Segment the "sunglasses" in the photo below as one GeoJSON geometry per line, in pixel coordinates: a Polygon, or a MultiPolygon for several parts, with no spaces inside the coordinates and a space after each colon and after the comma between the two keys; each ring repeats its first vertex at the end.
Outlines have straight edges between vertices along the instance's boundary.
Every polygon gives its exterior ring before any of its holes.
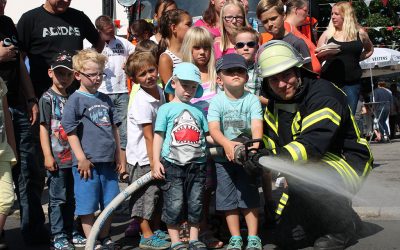
{"type": "Polygon", "coordinates": [[[246,43],[244,42],[240,42],[236,43],[235,48],[240,49],[244,48],[247,44],[247,47],[252,48],[254,48],[257,44],[256,42],[252,41],[246,43]]]}

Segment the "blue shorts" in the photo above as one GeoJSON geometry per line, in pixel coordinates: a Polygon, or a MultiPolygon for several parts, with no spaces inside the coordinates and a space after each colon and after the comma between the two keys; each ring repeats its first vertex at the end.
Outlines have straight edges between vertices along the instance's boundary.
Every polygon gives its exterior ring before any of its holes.
{"type": "Polygon", "coordinates": [[[75,215],[87,215],[95,213],[98,209],[102,210],[119,194],[118,175],[115,169],[115,164],[108,162],[106,163],[94,163],[95,167],[91,169],[91,177],[87,180],[81,178],[76,165],[72,168],[74,180],[74,189],[76,206],[75,211],[75,215]]]}
{"type": "Polygon", "coordinates": [[[225,211],[233,210],[239,208],[258,208],[260,205],[260,197],[258,189],[258,182],[247,174],[244,169],[243,166],[229,162],[224,163],[216,163],[217,186],[216,191],[216,210],[225,211]]]}

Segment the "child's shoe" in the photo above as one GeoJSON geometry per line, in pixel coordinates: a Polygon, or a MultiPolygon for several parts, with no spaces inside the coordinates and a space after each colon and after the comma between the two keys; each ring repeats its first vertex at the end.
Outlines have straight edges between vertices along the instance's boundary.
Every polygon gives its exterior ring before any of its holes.
{"type": "Polygon", "coordinates": [[[232,236],[229,241],[229,243],[227,247],[227,250],[242,250],[243,242],[242,237],[240,236],[232,236]]]}
{"type": "Polygon", "coordinates": [[[102,248],[100,249],[107,250],[120,250],[121,248],[121,246],[117,243],[112,241],[110,237],[107,237],[101,240],[101,242],[102,248]]]}
{"type": "Polygon", "coordinates": [[[250,236],[248,236],[247,241],[248,242],[246,248],[246,250],[262,250],[263,247],[262,246],[261,240],[258,236],[254,235],[250,236]]]}
{"type": "Polygon", "coordinates": [[[170,241],[170,237],[169,234],[164,231],[160,230],[156,230],[155,232],[154,230],[154,235],[156,235],[159,239],[163,240],[170,241]]]}
{"type": "Polygon", "coordinates": [[[138,223],[134,218],[129,224],[126,230],[125,231],[125,237],[132,237],[139,236],[140,231],[140,227],[138,223]]]}
{"type": "Polygon", "coordinates": [[[69,242],[67,235],[63,234],[59,234],[55,236],[54,235],[53,244],[53,249],[56,250],[74,250],[75,248],[73,244],[69,242]]]}
{"type": "Polygon", "coordinates": [[[194,241],[189,241],[189,245],[188,250],[207,250],[207,249],[206,245],[202,242],[197,240],[192,240],[194,241]]]}
{"type": "Polygon", "coordinates": [[[159,239],[156,235],[152,235],[152,236],[148,238],[144,238],[142,234],[139,244],[139,248],[143,249],[158,250],[167,249],[170,247],[171,243],[165,240],[159,239]]]}
{"type": "Polygon", "coordinates": [[[86,244],[87,239],[81,235],[77,232],[73,232],[72,237],[72,243],[73,243],[75,247],[84,247],[86,244]]]}

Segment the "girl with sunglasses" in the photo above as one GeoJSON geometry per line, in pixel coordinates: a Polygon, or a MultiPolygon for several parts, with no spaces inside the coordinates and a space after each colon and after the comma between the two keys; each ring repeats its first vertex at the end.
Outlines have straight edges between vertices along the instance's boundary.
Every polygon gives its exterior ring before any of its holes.
{"type": "Polygon", "coordinates": [[[227,0],[221,10],[220,19],[220,23],[221,37],[215,38],[214,46],[215,60],[226,54],[235,53],[235,38],[235,34],[236,30],[240,27],[249,26],[247,20],[245,10],[243,5],[240,1],[234,0],[227,0]]]}

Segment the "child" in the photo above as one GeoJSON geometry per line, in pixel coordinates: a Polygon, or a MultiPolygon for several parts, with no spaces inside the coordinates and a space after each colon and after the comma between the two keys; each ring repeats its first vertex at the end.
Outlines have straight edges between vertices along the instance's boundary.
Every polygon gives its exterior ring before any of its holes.
{"type": "Polygon", "coordinates": [[[160,21],[160,19],[164,13],[170,10],[178,9],[177,8],[177,6],[174,0],[157,0],[156,4],[155,5],[153,20],[153,24],[155,27],[155,33],[154,35],[150,37],[150,40],[154,42],[158,45],[161,39],[161,35],[159,31],[160,21]]]}
{"type": "Polygon", "coordinates": [[[217,72],[217,83],[223,84],[224,92],[220,93],[211,100],[208,117],[210,133],[215,142],[223,147],[228,161],[221,159],[216,159],[217,188],[216,191],[216,209],[225,212],[226,220],[231,236],[227,249],[241,249],[243,244],[242,238],[240,234],[239,219],[239,211],[242,212],[245,218],[248,230],[248,243],[246,249],[262,249],[261,240],[257,235],[258,231],[258,208],[260,204],[259,197],[258,187],[253,179],[244,171],[243,166],[233,163],[234,155],[234,147],[240,143],[231,141],[244,132],[251,131],[252,139],[258,139],[262,137],[263,129],[261,106],[257,97],[244,90],[244,86],[248,79],[247,70],[247,65],[244,57],[237,54],[228,54],[219,59],[216,66],[217,72]]]}
{"type": "MultiPolygon", "coordinates": [[[[120,124],[111,100],[107,95],[97,91],[102,81],[106,58],[92,49],[86,49],[78,52],[73,58],[73,67],[75,71],[75,77],[80,83],[80,88],[71,95],[65,106],[61,123],[68,136],[69,143],[73,152],[73,171],[76,205],[75,214],[80,217],[84,233],[87,238],[95,221],[94,213],[99,209],[103,209],[119,194],[118,177],[117,171],[120,171],[120,145],[117,125],[120,124]]],[[[102,247],[115,250],[119,246],[111,240],[109,234],[111,222],[110,216],[99,233],[99,241],[96,245],[96,249],[102,247]]]]}
{"type": "Polygon", "coordinates": [[[243,56],[247,62],[249,79],[245,85],[245,89],[259,97],[260,101],[263,105],[268,105],[268,100],[264,97],[260,95],[262,80],[257,74],[257,70],[255,70],[255,57],[259,47],[259,33],[253,29],[249,27],[245,26],[246,27],[241,27],[236,31],[235,38],[235,47],[236,53],[243,56]]]}
{"type": "Polygon", "coordinates": [[[221,37],[217,37],[214,44],[215,58],[217,59],[226,54],[235,53],[234,45],[235,43],[235,39],[234,35],[237,28],[245,26],[249,26],[248,24],[244,7],[242,3],[236,0],[227,0],[221,10],[220,21],[221,37]]]}
{"type": "Polygon", "coordinates": [[[163,207],[162,220],[166,223],[171,240],[171,250],[185,249],[184,243],[179,241],[179,224],[186,219],[184,211],[185,205],[187,209],[187,216],[190,232],[189,249],[207,250],[206,246],[198,240],[199,227],[203,206],[203,198],[206,172],[205,135],[208,131],[206,119],[202,111],[189,103],[193,97],[198,98],[203,94],[199,69],[191,63],[183,62],[174,69],[173,75],[166,85],[165,92],[174,95],[172,101],[160,107],[156,121],[154,139],[154,159],[153,177],[159,179],[165,179],[165,183],[162,187],[164,203],[163,207]]]}
{"type": "Polygon", "coordinates": [[[162,37],[159,44],[159,71],[160,77],[163,83],[164,84],[169,80],[176,65],[182,62],[182,56],[180,51],[183,39],[187,31],[192,25],[192,19],[188,12],[184,10],[177,9],[175,10],[171,10],[164,13],[160,20],[160,32],[162,37]]]}
{"type": "MultiPolygon", "coordinates": [[[[200,71],[203,90],[203,95],[199,98],[193,98],[190,102],[204,111],[205,117],[207,114],[210,100],[216,95],[218,88],[215,81],[216,79],[215,62],[213,48],[213,38],[209,31],[204,27],[191,27],[186,34],[182,44],[181,50],[184,62],[189,62],[194,64],[198,67],[200,71]]],[[[202,221],[200,225],[200,232],[199,239],[206,244],[207,248],[212,249],[223,247],[223,243],[213,236],[213,232],[209,229],[207,221],[209,213],[208,213],[212,192],[215,191],[215,167],[213,161],[208,158],[207,169],[206,183],[203,203],[204,207],[202,221]]]]}
{"type": "MultiPolygon", "coordinates": [[[[128,134],[127,155],[129,175],[132,183],[154,168],[153,167],[153,127],[159,107],[166,102],[162,90],[157,84],[158,74],[156,60],[150,52],[140,52],[135,54],[128,59],[126,66],[126,74],[131,77],[133,81],[140,85],[132,104],[128,112],[128,134]]],[[[165,240],[169,238],[162,230],[152,231],[150,224],[151,219],[155,230],[159,226],[160,218],[156,216],[159,198],[159,190],[156,184],[151,183],[145,187],[142,187],[139,192],[132,195],[131,201],[133,205],[132,211],[132,215],[139,224],[142,233],[139,245],[140,248],[147,249],[168,249],[171,243],[165,240]]]]}
{"type": "Polygon", "coordinates": [[[16,156],[16,145],[12,121],[10,113],[8,109],[7,96],[7,86],[0,76],[0,128],[1,126],[0,135],[0,188],[1,192],[0,201],[0,249],[8,249],[8,247],[4,240],[4,226],[7,218],[13,205],[15,197],[11,168],[17,163],[16,156]]]}
{"type": "Polygon", "coordinates": [[[72,55],[65,50],[54,57],[51,66],[47,73],[52,80],[52,85],[42,96],[39,101],[40,115],[40,140],[44,158],[44,165],[47,170],[49,193],[49,220],[54,249],[74,249],[74,245],[77,247],[83,247],[87,240],[73,230],[75,202],[74,198],[71,149],[68,143],[67,135],[64,130],[61,124],[65,104],[68,98],[66,90],[73,82],[74,76],[72,66],[72,55]],[[67,239],[72,236],[73,246],[67,239]]]}

